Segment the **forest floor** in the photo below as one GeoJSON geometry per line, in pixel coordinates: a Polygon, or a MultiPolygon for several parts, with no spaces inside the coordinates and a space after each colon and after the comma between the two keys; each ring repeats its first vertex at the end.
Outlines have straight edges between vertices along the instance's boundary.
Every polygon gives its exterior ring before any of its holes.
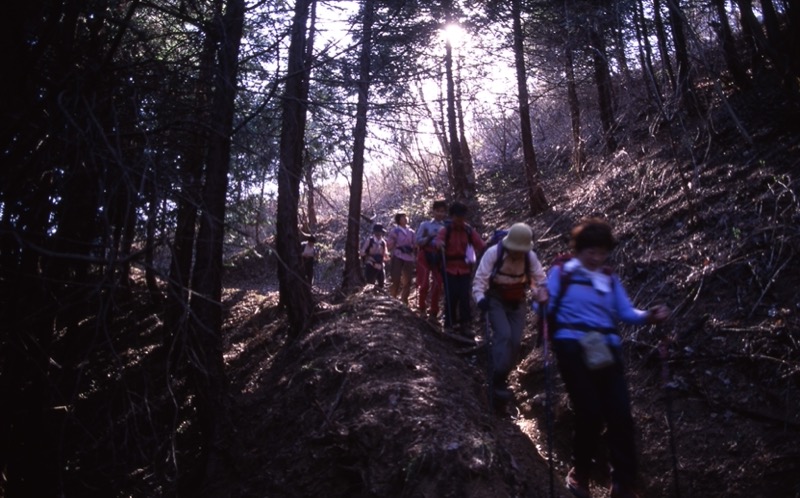
{"type": "MultiPolygon", "coordinates": [[[[714,137],[719,155],[707,157],[701,170],[679,165],[667,146],[641,142],[637,154],[622,151],[584,173],[586,181],[562,179],[549,185],[552,210],[534,219],[525,219],[511,178],[500,175],[483,180],[494,188],[482,197],[484,224],[498,226],[521,220],[531,222],[539,239],[537,250],[544,262],[566,248],[563,235],[580,216],[602,211],[614,224],[621,243],[614,256],[615,266],[639,307],[666,301],[675,311],[666,326],[625,329],[625,353],[639,441],[642,497],[800,497],[800,282],[800,201],[797,196],[800,134],[752,121],[753,145],[747,144],[736,129],[722,129],[714,137]]],[[[294,343],[287,344],[274,293],[262,290],[272,275],[243,265],[228,275],[227,361],[237,399],[238,429],[247,436],[240,496],[549,497],[548,435],[552,436],[555,496],[568,496],[563,484],[570,456],[571,410],[551,357],[546,371],[542,348],[533,348],[534,324],[526,328],[523,356],[510,381],[516,398],[503,414],[488,410],[485,382],[485,352],[480,347],[483,324],[476,318],[470,338],[447,336],[396,300],[367,290],[342,302],[320,292],[315,326],[294,343]],[[545,407],[546,372],[552,373],[553,423],[548,432],[545,407]]],[[[599,457],[592,492],[595,497],[609,496],[607,464],[599,457]]]]}
{"type": "MultiPolygon", "coordinates": [[[[637,428],[642,497],[800,497],[800,296],[800,198],[800,131],[797,124],[743,104],[737,108],[752,145],[724,114],[712,115],[714,144],[693,144],[692,150],[713,151],[698,162],[665,140],[644,133],[635,146],[588,166],[581,179],[566,171],[545,183],[552,209],[532,219],[523,214],[517,178],[504,172],[486,176],[480,198],[486,227],[526,221],[533,225],[542,262],[566,250],[564,235],[579,217],[601,211],[612,222],[620,242],[612,261],[637,306],[665,302],[675,311],[667,325],[624,329],[625,357],[637,428]]],[[[514,399],[501,414],[488,409],[485,382],[485,351],[480,348],[483,326],[476,316],[471,336],[449,336],[388,295],[367,290],[343,299],[334,292],[340,266],[320,264],[320,279],[315,290],[316,310],[312,327],[295,340],[288,340],[284,313],[278,308],[275,271],[261,254],[252,250],[229,261],[224,280],[224,357],[233,398],[234,466],[237,472],[230,491],[235,497],[550,497],[549,446],[553,451],[554,496],[568,496],[563,484],[569,465],[572,420],[569,404],[552,358],[545,362],[542,348],[534,348],[534,323],[526,327],[522,357],[511,377],[514,399]],[[554,399],[552,424],[548,426],[545,405],[548,388],[554,399]]],[[[138,352],[121,344],[114,353],[129,360],[130,369],[143,368],[147,337],[156,337],[151,319],[128,320],[128,332],[136,328],[138,352]]],[[[147,469],[149,456],[142,454],[138,481],[123,495],[148,496],[142,489],[165,489],[163,479],[147,469]]],[[[152,418],[153,402],[132,400],[130,382],[121,403],[127,417],[152,418]]],[[[608,497],[608,465],[599,457],[592,487],[593,497],[608,497]]],[[[96,393],[113,392],[112,377],[97,375],[96,393]]],[[[122,416],[116,429],[132,437],[131,421],[122,416]]],[[[162,447],[155,452],[164,463],[173,452],[162,447]]],[[[178,444],[185,428],[177,419],[178,444]]],[[[693,130],[684,130],[682,136],[701,136],[693,130]]],[[[146,433],[147,423],[135,427],[146,433]]]]}
{"type": "MultiPolygon", "coordinates": [[[[726,155],[708,160],[705,170],[688,173],[696,185],[688,191],[664,150],[656,147],[633,158],[623,152],[586,174],[592,182],[572,182],[550,187],[553,209],[530,221],[539,237],[538,251],[544,262],[565,248],[563,235],[578,217],[600,210],[614,222],[621,244],[614,257],[616,268],[639,307],[665,301],[676,311],[666,326],[625,329],[625,352],[639,440],[642,497],[800,497],[800,325],[799,204],[797,170],[800,141],[797,134],[766,129],[754,131],[772,136],[768,144],[741,147],[732,131],[726,155]]],[[[552,430],[547,430],[545,400],[548,386],[542,348],[533,348],[534,324],[526,328],[523,356],[510,381],[516,398],[504,413],[491,413],[487,403],[481,321],[476,318],[469,338],[450,336],[415,315],[416,311],[383,294],[366,290],[342,302],[319,292],[315,326],[294,343],[287,344],[274,293],[264,289],[271,276],[263,264],[248,268],[245,257],[228,276],[227,362],[237,397],[237,427],[247,437],[240,496],[290,496],[549,497],[548,434],[553,438],[555,496],[567,496],[563,483],[570,457],[571,411],[552,358],[548,361],[554,405],[552,430]]],[[[524,219],[508,185],[495,178],[494,193],[486,191],[484,220],[506,223],[524,219]]],[[[598,460],[592,496],[607,496],[609,477],[605,461],[598,460]]]]}

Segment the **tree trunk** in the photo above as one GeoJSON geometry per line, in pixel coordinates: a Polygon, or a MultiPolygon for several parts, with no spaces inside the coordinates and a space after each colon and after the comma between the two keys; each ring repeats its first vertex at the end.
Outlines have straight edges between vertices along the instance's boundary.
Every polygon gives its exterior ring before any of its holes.
{"type": "Polygon", "coordinates": [[[796,77],[800,77],[800,5],[796,2],[787,2],[785,19],[787,24],[785,31],[788,40],[787,45],[787,51],[791,66],[792,72],[796,77]]]}
{"type": "Polygon", "coordinates": [[[204,481],[200,488],[204,496],[226,496],[229,492],[226,486],[231,469],[227,464],[231,428],[221,333],[223,320],[222,299],[222,273],[226,199],[238,69],[238,57],[244,22],[244,0],[220,0],[219,14],[212,25],[219,43],[211,120],[209,124],[211,131],[202,201],[192,285],[195,297],[191,301],[190,348],[190,379],[197,397],[197,411],[205,441],[204,453],[205,461],[204,481]]]}
{"type": "Polygon", "coordinates": [[[465,129],[466,129],[462,103],[462,95],[461,91],[462,73],[461,57],[459,56],[457,60],[456,97],[457,115],[461,155],[462,161],[464,165],[465,175],[467,179],[467,186],[468,190],[471,194],[475,192],[475,182],[474,167],[470,149],[466,137],[465,129]]]}
{"type": "Polygon", "coordinates": [[[520,119],[520,132],[523,149],[524,167],[528,190],[528,206],[530,215],[534,216],[546,210],[548,206],[543,190],[538,180],[538,167],[533,143],[526,69],[524,57],[524,36],[522,28],[520,0],[512,0],[512,9],[515,65],[518,91],[518,100],[520,119]]]}
{"type": "Polygon", "coordinates": [[[746,89],[750,87],[750,82],[745,69],[744,69],[736,52],[735,42],[732,34],[725,4],[725,0],[712,0],[719,19],[718,33],[724,58],[727,66],[735,83],[739,88],[746,89]]]}
{"type": "Polygon", "coordinates": [[[580,176],[583,170],[583,166],[585,162],[585,155],[581,133],[580,106],[577,93],[574,71],[574,65],[572,49],[568,40],[565,49],[565,70],[567,82],[567,98],[570,111],[572,134],[572,148],[571,161],[572,167],[576,173],[580,176]]]}
{"type": "Polygon", "coordinates": [[[461,201],[467,201],[471,198],[468,187],[468,181],[465,167],[461,151],[461,145],[458,132],[456,109],[455,84],[453,70],[453,49],[450,40],[446,40],[445,65],[446,86],[447,96],[447,124],[449,140],[448,144],[453,174],[453,191],[455,199],[461,201]]]}
{"type": "Polygon", "coordinates": [[[766,69],[766,60],[770,59],[767,42],[761,28],[760,24],[753,11],[752,0],[735,0],[740,12],[740,17],[743,39],[751,51],[753,69],[757,71],[762,71],[766,69]]]}
{"type": "Polygon", "coordinates": [[[639,59],[645,86],[652,101],[656,103],[660,109],[662,103],[662,98],[660,86],[655,78],[655,71],[653,67],[653,56],[649,33],[647,29],[647,25],[641,0],[636,1],[636,15],[634,23],[639,49],[639,59]]]}
{"type": "Polygon", "coordinates": [[[674,91],[677,85],[675,76],[670,57],[670,52],[668,48],[668,41],[661,11],[661,0],[653,0],[654,23],[656,30],[657,42],[662,64],[666,71],[671,89],[674,91]]]}
{"type": "Polygon", "coordinates": [[[205,36],[200,55],[198,73],[193,94],[195,110],[194,121],[199,124],[187,132],[188,136],[183,141],[183,162],[179,165],[180,191],[177,202],[176,224],[171,256],[165,312],[165,334],[164,341],[166,350],[172,352],[168,368],[177,368],[185,343],[190,302],[190,284],[196,237],[198,209],[200,203],[205,160],[210,139],[207,127],[202,124],[211,122],[208,107],[212,88],[214,65],[216,51],[215,42],[210,36],[205,36]]]}
{"type": "MultiPolygon", "coordinates": [[[[305,170],[306,198],[307,208],[307,232],[311,234],[315,233],[317,222],[315,203],[315,192],[313,179],[314,161],[309,159],[306,153],[305,170]]],[[[307,78],[309,78],[311,69],[313,65],[313,55],[314,41],[316,30],[316,8],[317,4],[315,0],[311,5],[308,39],[306,43],[305,59],[304,63],[307,71],[307,78]]],[[[308,101],[309,86],[308,81],[304,86],[304,93],[303,100],[308,101]]]]}
{"type": "Polygon", "coordinates": [[[605,40],[596,21],[592,21],[589,31],[589,38],[592,54],[595,80],[598,93],[598,99],[599,111],[606,149],[608,153],[615,152],[617,145],[614,135],[614,117],[613,104],[611,90],[611,80],[607,57],[605,40]]]}
{"type": "Polygon", "coordinates": [[[784,37],[780,29],[780,21],[777,14],[772,0],[761,0],[761,6],[769,52],[772,56],[777,69],[780,73],[787,96],[790,100],[797,101],[798,97],[798,83],[796,78],[797,74],[794,70],[794,65],[791,59],[791,49],[787,42],[787,37],[784,37]]]}
{"type": "Polygon", "coordinates": [[[684,15],[680,5],[680,0],[667,0],[670,24],[672,29],[673,39],[678,67],[678,72],[677,91],[679,98],[690,113],[696,114],[702,111],[700,104],[694,93],[691,74],[692,68],[690,61],[685,33],[684,19],[684,15]]]}
{"type": "Polygon", "coordinates": [[[365,0],[363,5],[362,32],[358,89],[358,96],[356,112],[349,206],[348,207],[347,232],[345,247],[345,262],[342,285],[342,290],[347,293],[364,285],[364,279],[359,252],[361,208],[363,189],[364,157],[371,76],[372,31],[374,20],[374,0],[365,0]]]}
{"type": "Polygon", "coordinates": [[[307,104],[303,97],[306,93],[307,77],[307,68],[304,61],[306,42],[306,25],[312,0],[296,0],[288,58],[288,70],[282,108],[282,126],[280,140],[280,162],[278,174],[278,192],[276,248],[279,259],[278,271],[280,299],[287,312],[291,333],[295,338],[307,326],[313,307],[311,290],[304,278],[300,250],[298,219],[299,187],[303,172],[303,157],[307,104]]]}
{"type": "Polygon", "coordinates": [[[308,160],[305,170],[306,201],[307,211],[308,233],[313,234],[315,233],[317,225],[317,217],[315,203],[315,188],[313,179],[314,163],[308,160]]]}

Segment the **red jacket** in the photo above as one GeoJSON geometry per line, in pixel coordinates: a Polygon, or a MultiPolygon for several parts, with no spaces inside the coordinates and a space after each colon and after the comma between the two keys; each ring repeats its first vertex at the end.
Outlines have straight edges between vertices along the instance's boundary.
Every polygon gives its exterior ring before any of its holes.
{"type": "Polygon", "coordinates": [[[434,243],[435,247],[440,250],[444,247],[444,251],[446,262],[446,272],[455,275],[471,274],[473,265],[467,264],[465,260],[468,243],[471,243],[476,253],[476,258],[479,259],[480,255],[485,247],[485,243],[474,229],[467,224],[457,226],[451,224],[449,227],[449,236],[447,226],[441,229],[438,233],[434,243]]]}

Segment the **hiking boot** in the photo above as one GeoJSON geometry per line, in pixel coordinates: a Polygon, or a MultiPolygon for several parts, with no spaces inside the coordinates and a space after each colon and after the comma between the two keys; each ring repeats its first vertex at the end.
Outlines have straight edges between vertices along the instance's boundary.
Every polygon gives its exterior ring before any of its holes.
{"type": "Polygon", "coordinates": [[[625,486],[618,483],[614,483],[611,488],[610,495],[611,498],[639,498],[638,494],[628,487],[625,486]]]}
{"type": "Polygon", "coordinates": [[[575,468],[572,468],[567,475],[566,482],[567,487],[572,494],[578,498],[592,498],[589,489],[589,481],[588,476],[576,472],[575,468]]]}

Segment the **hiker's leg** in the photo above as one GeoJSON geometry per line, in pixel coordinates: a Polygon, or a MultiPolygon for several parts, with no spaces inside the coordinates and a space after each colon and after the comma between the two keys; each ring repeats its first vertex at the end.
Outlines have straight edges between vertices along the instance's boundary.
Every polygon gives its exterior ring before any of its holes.
{"type": "Polygon", "coordinates": [[[396,298],[398,294],[400,288],[402,267],[402,260],[393,255],[390,260],[390,275],[391,283],[389,289],[389,293],[391,297],[396,298]]]}
{"type": "Polygon", "coordinates": [[[435,317],[439,312],[443,286],[442,276],[441,272],[436,269],[432,269],[430,272],[430,314],[435,317]]]}
{"type": "Polygon", "coordinates": [[[588,475],[597,446],[602,428],[602,413],[595,384],[592,380],[592,374],[583,362],[581,345],[577,340],[569,339],[553,340],[553,347],[558,363],[559,371],[568,393],[575,416],[575,421],[573,451],[574,465],[577,472],[582,475],[588,475]]]}
{"type": "Polygon", "coordinates": [[[377,286],[382,289],[384,288],[385,280],[385,274],[383,264],[381,267],[376,269],[376,272],[377,286]]]}
{"type": "Polygon", "coordinates": [[[444,327],[452,327],[454,322],[455,300],[453,291],[453,287],[455,284],[455,276],[446,272],[443,276],[443,282],[445,294],[444,323],[444,327]]]}
{"type": "MultiPolygon", "coordinates": [[[[429,288],[429,282],[428,275],[430,271],[425,258],[425,251],[419,249],[416,264],[416,281],[418,296],[418,308],[423,315],[427,307],[426,299],[427,299],[429,288]]],[[[431,309],[433,306],[431,303],[431,309]]]]}
{"type": "Polygon", "coordinates": [[[613,348],[617,362],[605,372],[602,396],[604,416],[607,423],[607,439],[609,450],[609,458],[612,468],[612,481],[628,489],[635,484],[637,469],[634,421],[632,415],[628,388],[624,373],[624,368],[619,348],[613,348]]]}
{"type": "Polygon", "coordinates": [[[401,286],[402,290],[401,297],[402,302],[407,305],[413,281],[413,277],[415,269],[415,264],[414,260],[409,261],[403,260],[402,265],[401,286]]]}
{"type": "Polygon", "coordinates": [[[506,307],[506,315],[509,323],[510,339],[510,362],[509,371],[514,368],[519,359],[519,354],[525,322],[527,315],[527,303],[523,301],[524,302],[506,307]]]}
{"type": "Polygon", "coordinates": [[[377,271],[370,265],[364,265],[364,274],[366,283],[371,285],[374,284],[377,277],[377,271]]]}
{"type": "Polygon", "coordinates": [[[509,320],[504,306],[500,301],[488,296],[489,308],[487,315],[491,328],[492,336],[492,357],[494,375],[496,383],[500,380],[505,381],[510,369],[511,360],[510,359],[511,335],[509,320]]]}
{"type": "Polygon", "coordinates": [[[304,258],[305,275],[307,280],[309,284],[313,284],[313,280],[314,258],[304,258]]]}
{"type": "Polygon", "coordinates": [[[458,296],[459,300],[458,305],[458,323],[468,325],[471,321],[470,284],[471,276],[467,274],[458,276],[458,296]]]}

